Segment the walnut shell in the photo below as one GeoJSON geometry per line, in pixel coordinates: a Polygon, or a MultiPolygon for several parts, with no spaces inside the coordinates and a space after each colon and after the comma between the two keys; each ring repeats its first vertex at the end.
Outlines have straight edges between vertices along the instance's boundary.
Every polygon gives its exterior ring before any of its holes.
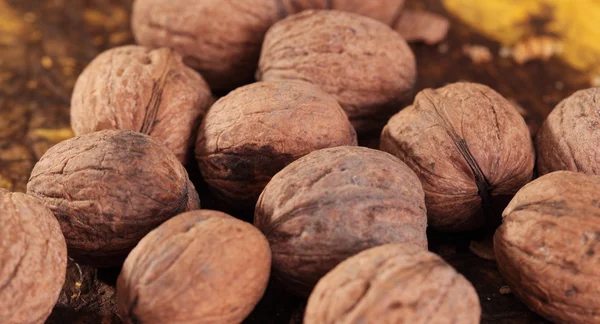
{"type": "Polygon", "coordinates": [[[252,81],[253,74],[256,68],[262,42],[267,29],[285,14],[275,0],[155,0],[136,0],[133,5],[132,20],[132,30],[137,43],[151,47],[167,47],[172,48],[183,54],[185,63],[200,71],[213,89],[220,90],[230,90],[252,81]]]}
{"type": "Polygon", "coordinates": [[[169,218],[182,212],[199,208],[199,197],[184,168],[174,155],[162,144],[149,136],[130,131],[104,130],[63,141],[47,151],[33,169],[27,188],[29,194],[41,198],[57,217],[67,242],[70,255],[80,261],[98,266],[109,266],[118,265],[126,255],[144,235],[169,218]]]}
{"type": "Polygon", "coordinates": [[[81,135],[105,129],[132,130],[155,137],[161,141],[176,155],[180,162],[185,163],[191,158],[198,125],[212,101],[210,89],[200,75],[183,64],[180,55],[167,48],[152,50],[139,46],[130,45],[111,49],[101,54],[90,63],[77,80],[71,102],[71,125],[76,135],[81,135]]]}
{"type": "Polygon", "coordinates": [[[423,190],[417,176],[403,163],[388,153],[361,147],[336,147],[313,152],[291,164],[276,175],[266,187],[256,205],[254,224],[268,237],[273,253],[273,264],[276,276],[292,291],[299,294],[308,294],[319,279],[344,259],[370,247],[395,242],[409,242],[427,249],[426,231],[427,221],[423,190]]]}
{"type": "Polygon", "coordinates": [[[35,323],[43,324],[51,312],[58,298],[65,279],[67,260],[67,250],[65,240],[58,223],[51,211],[47,208],[36,198],[20,193],[12,193],[0,188],[0,323],[7,324],[35,323]]]}
{"type": "Polygon", "coordinates": [[[261,298],[266,288],[270,274],[271,256],[268,243],[263,235],[251,225],[221,212],[206,210],[183,213],[169,220],[143,238],[127,258],[117,282],[117,299],[119,311],[126,323],[240,323],[252,310],[261,298]]]}
{"type": "Polygon", "coordinates": [[[515,196],[503,213],[503,224],[496,232],[494,238],[494,247],[499,270],[514,294],[532,310],[556,323],[600,323],[600,176],[593,176],[567,171],[558,171],[541,177],[523,187],[515,196]]]}
{"type": "Polygon", "coordinates": [[[215,103],[206,115],[199,132],[196,148],[196,157],[205,180],[218,196],[231,203],[242,206],[254,206],[258,197],[272,176],[296,159],[318,149],[335,146],[350,145],[357,145],[356,134],[343,111],[335,99],[323,92],[313,85],[299,82],[259,82],[235,90],[215,103]]]}
{"type": "Polygon", "coordinates": [[[416,79],[416,68],[414,55],[408,45],[400,35],[384,24],[369,18],[355,14],[330,10],[314,11],[310,10],[289,17],[275,24],[266,35],[259,63],[258,77],[263,81],[280,80],[301,80],[311,82],[319,86],[326,92],[334,96],[345,110],[354,126],[359,133],[376,129],[382,126],[393,113],[397,112],[402,101],[406,99],[412,90],[416,79]]]}
{"type": "Polygon", "coordinates": [[[600,88],[590,88],[590,89],[578,91],[557,105],[547,118],[536,137],[537,163],[538,170],[541,175],[560,170],[576,171],[591,174],[600,175],[600,88]]]}
{"type": "Polygon", "coordinates": [[[481,312],[478,295],[471,284],[438,256],[414,245],[406,244],[389,244],[366,250],[344,261],[320,280],[309,298],[304,319],[304,324],[387,323],[441,323],[479,323],[481,312]]]}
{"type": "Polygon", "coordinates": [[[483,225],[487,216],[491,217],[492,201],[496,196],[513,195],[532,178],[535,156],[528,128],[523,118],[508,101],[495,91],[483,85],[463,82],[448,85],[438,89],[426,89],[418,93],[413,104],[392,117],[382,132],[380,148],[397,156],[416,172],[423,184],[429,219],[429,225],[440,230],[454,231],[475,229],[483,225]]]}
{"type": "Polygon", "coordinates": [[[392,25],[399,17],[405,4],[405,0],[379,0],[375,1],[355,0],[280,0],[288,14],[295,13],[310,9],[329,9],[352,12],[378,20],[388,25],[392,25]]]}

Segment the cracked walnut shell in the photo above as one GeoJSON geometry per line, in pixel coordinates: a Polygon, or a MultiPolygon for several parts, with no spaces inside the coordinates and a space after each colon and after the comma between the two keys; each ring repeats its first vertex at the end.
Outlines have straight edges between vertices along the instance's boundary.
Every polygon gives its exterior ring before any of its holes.
{"type": "Polygon", "coordinates": [[[429,220],[429,225],[440,230],[450,231],[471,230],[482,226],[487,218],[492,218],[492,203],[515,193],[532,178],[535,158],[532,142],[528,128],[523,118],[507,100],[487,86],[473,83],[454,83],[438,89],[426,89],[417,94],[413,104],[392,117],[382,132],[380,148],[397,156],[416,172],[423,185],[429,220]]]}
{"type": "Polygon", "coordinates": [[[494,238],[494,247],[499,270],[512,292],[532,310],[548,319],[557,323],[600,323],[600,176],[589,175],[568,171],[557,171],[543,176],[524,186],[515,196],[503,213],[503,223],[496,232],[494,238]]]}
{"type": "Polygon", "coordinates": [[[102,267],[118,265],[143,236],[169,218],[182,212],[199,208],[199,197],[184,168],[174,155],[162,144],[149,136],[130,131],[104,130],[63,141],[46,152],[35,166],[27,186],[28,193],[41,199],[54,213],[58,219],[66,239],[70,255],[80,261],[102,267]]]}
{"type": "Polygon", "coordinates": [[[440,257],[419,247],[408,244],[389,244],[366,250],[344,261],[320,280],[309,298],[304,319],[305,324],[387,323],[391,324],[402,323],[412,324],[447,323],[476,324],[480,322],[481,310],[477,293],[471,284],[440,257]]]}
{"type": "Polygon", "coordinates": [[[172,218],[144,237],[127,258],[117,282],[117,300],[120,314],[126,323],[240,323],[252,310],[264,294],[270,274],[271,256],[268,243],[263,235],[252,225],[217,211],[203,210],[185,213],[172,218]]]}

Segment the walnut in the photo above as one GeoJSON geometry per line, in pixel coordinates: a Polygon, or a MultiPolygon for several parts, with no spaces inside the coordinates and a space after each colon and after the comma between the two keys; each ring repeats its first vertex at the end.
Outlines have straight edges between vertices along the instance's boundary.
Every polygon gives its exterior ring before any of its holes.
{"type": "Polygon", "coordinates": [[[486,219],[492,217],[492,201],[501,202],[506,195],[512,195],[532,178],[534,163],[534,151],[528,128],[523,118],[507,100],[493,90],[483,85],[471,83],[454,83],[438,89],[425,89],[416,96],[414,103],[394,116],[385,127],[381,136],[381,149],[397,156],[416,172],[423,184],[430,226],[445,231],[455,231],[475,229],[483,225],[486,219]]]}
{"type": "Polygon", "coordinates": [[[471,284],[438,256],[414,245],[406,244],[389,244],[366,250],[344,261],[320,280],[309,298],[304,320],[305,324],[354,323],[480,323],[481,309],[476,291],[471,284]]]}
{"type": "Polygon", "coordinates": [[[153,50],[138,46],[123,46],[106,51],[92,61],[76,81],[71,103],[71,124],[76,135],[81,135],[105,129],[131,130],[150,135],[160,140],[184,163],[191,158],[196,130],[212,99],[210,90],[200,75],[183,64],[180,55],[166,48],[153,50]]]}
{"type": "Polygon", "coordinates": [[[183,54],[185,63],[201,72],[214,90],[230,90],[252,81],[252,77],[258,61],[262,41],[268,28],[285,14],[275,0],[238,0],[234,1],[212,0],[136,0],[133,5],[132,26],[134,37],[139,44],[151,47],[170,47],[183,54]]]}
{"type": "Polygon", "coordinates": [[[81,262],[102,266],[118,265],[144,235],[167,219],[184,211],[199,208],[199,198],[194,186],[189,180],[185,169],[168,149],[155,139],[139,133],[128,131],[105,130],[73,138],[58,144],[48,150],[34,168],[27,186],[28,193],[42,199],[58,218],[69,248],[69,254],[81,262]]]}
{"type": "Polygon", "coordinates": [[[36,198],[20,193],[12,193],[0,188],[0,323],[43,323],[50,314],[59,296],[65,277],[67,262],[67,249],[64,237],[57,221],[53,214],[36,198]]]}
{"type": "Polygon", "coordinates": [[[288,14],[296,13],[310,9],[330,9],[351,12],[372,18],[380,21],[388,25],[393,25],[400,15],[404,7],[405,0],[379,0],[375,1],[355,0],[280,0],[288,14]]]}
{"type": "Polygon", "coordinates": [[[512,292],[532,310],[556,323],[600,323],[600,231],[600,176],[594,176],[568,171],[559,171],[545,175],[525,186],[518,192],[503,213],[503,224],[496,232],[494,239],[495,252],[499,269],[512,292]]]}
{"type": "Polygon", "coordinates": [[[395,242],[411,242],[425,250],[427,246],[426,230],[427,220],[423,191],[417,176],[403,163],[388,153],[361,147],[338,147],[316,151],[294,162],[277,174],[266,187],[256,205],[254,224],[265,233],[271,245],[275,275],[292,291],[299,294],[307,294],[322,276],[346,258],[370,247],[395,242]]]}
{"type": "Polygon", "coordinates": [[[538,173],[544,174],[560,170],[568,170],[600,175],[600,88],[590,88],[590,89],[578,91],[560,103],[556,107],[550,114],[539,131],[536,138],[537,162],[538,173]]]}
{"type": "Polygon", "coordinates": [[[203,210],[181,214],[169,220],[143,238],[127,258],[117,282],[117,301],[120,314],[126,323],[240,323],[252,310],[264,294],[270,274],[271,256],[268,243],[264,236],[252,225],[217,211],[203,210]]]}
{"type": "Polygon", "coordinates": [[[272,176],[296,159],[318,149],[335,146],[350,145],[357,145],[356,134],[343,111],[335,99],[311,84],[298,82],[259,82],[238,89],[217,101],[209,111],[201,126],[196,147],[196,157],[205,180],[218,196],[231,203],[241,206],[254,206],[258,197],[272,176]]]}
{"type": "Polygon", "coordinates": [[[415,82],[416,75],[415,58],[410,48],[401,36],[383,23],[355,14],[336,11],[314,11],[310,10],[289,17],[275,24],[266,35],[260,60],[257,75],[261,80],[301,80],[314,83],[335,97],[345,110],[357,131],[361,133],[377,129],[382,126],[392,114],[398,111],[401,103],[411,92],[415,82]]]}

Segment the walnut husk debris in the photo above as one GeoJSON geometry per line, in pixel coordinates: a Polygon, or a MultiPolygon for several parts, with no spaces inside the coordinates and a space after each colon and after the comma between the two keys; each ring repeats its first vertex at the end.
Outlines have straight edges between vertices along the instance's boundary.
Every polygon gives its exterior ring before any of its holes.
{"type": "Polygon", "coordinates": [[[334,98],[309,83],[283,81],[285,82],[260,82],[239,88],[216,102],[209,111],[200,127],[196,149],[196,158],[204,179],[217,195],[226,201],[236,205],[253,207],[260,194],[272,176],[293,161],[315,150],[334,146],[357,145],[356,134],[346,115],[334,98]]]}
{"type": "Polygon", "coordinates": [[[56,219],[50,210],[44,206],[40,200],[22,193],[12,193],[0,188],[0,323],[11,324],[29,323],[36,324],[44,323],[51,312],[59,296],[65,277],[67,262],[67,249],[64,237],[56,219]]]}
{"type": "Polygon", "coordinates": [[[58,219],[67,242],[70,255],[78,261],[104,267],[119,265],[127,254],[144,235],[169,218],[182,212],[200,208],[198,195],[183,166],[169,150],[157,140],[146,135],[130,131],[105,130],[69,139],[58,144],[45,153],[33,169],[27,188],[28,193],[41,199],[54,213],[58,219]]]}
{"type": "Polygon", "coordinates": [[[127,258],[117,282],[117,299],[120,315],[126,323],[240,323],[252,310],[264,294],[269,278],[271,263],[271,255],[268,243],[264,236],[252,225],[220,212],[207,210],[184,213],[172,218],[144,237],[127,258]]]}
{"type": "Polygon", "coordinates": [[[543,176],[522,188],[515,196],[503,213],[503,223],[496,232],[494,239],[494,246],[499,270],[513,293],[531,309],[537,313],[556,323],[600,323],[600,176],[589,175],[568,171],[558,171],[543,176]]]}
{"type": "Polygon", "coordinates": [[[132,130],[155,137],[165,144],[178,158],[183,164],[191,159],[197,130],[202,118],[212,102],[211,92],[203,78],[196,72],[183,64],[181,56],[172,50],[165,48],[152,50],[141,46],[128,45],[107,50],[94,59],[77,79],[71,102],[71,125],[76,135],[81,135],[105,129],[132,130]]]}
{"type": "Polygon", "coordinates": [[[558,104],[549,115],[536,136],[537,166],[538,171],[541,175],[560,170],[568,170],[591,174],[600,175],[600,87],[578,91],[558,104]]]}
{"type": "Polygon", "coordinates": [[[426,251],[427,245],[426,231],[427,221],[423,191],[417,176],[403,163],[388,153],[361,147],[336,147],[313,152],[289,165],[275,176],[265,189],[256,205],[254,223],[268,238],[273,254],[274,273],[289,290],[301,295],[307,295],[321,277],[343,260],[363,250],[386,243],[405,242],[417,245],[426,251]]]}
{"type": "Polygon", "coordinates": [[[492,218],[492,201],[500,196],[511,196],[532,178],[535,156],[528,128],[523,118],[510,103],[495,91],[484,85],[458,82],[438,89],[426,89],[418,93],[413,104],[392,117],[382,132],[380,148],[397,156],[416,172],[423,184],[430,226],[445,231],[457,231],[474,229],[483,226],[487,218],[492,218]]]}
{"type": "Polygon", "coordinates": [[[375,130],[383,126],[389,117],[400,109],[404,100],[411,94],[416,78],[416,69],[415,58],[410,48],[402,37],[388,26],[375,20],[356,14],[331,10],[308,10],[279,21],[270,29],[265,37],[257,74],[258,78],[265,81],[284,80],[300,80],[313,83],[336,98],[348,115],[353,125],[359,133],[375,130]]]}
{"type": "Polygon", "coordinates": [[[420,247],[408,244],[389,244],[366,250],[344,261],[320,280],[309,298],[304,320],[304,324],[387,323],[454,323],[475,324],[480,322],[481,309],[476,291],[471,284],[438,256],[420,247]]]}

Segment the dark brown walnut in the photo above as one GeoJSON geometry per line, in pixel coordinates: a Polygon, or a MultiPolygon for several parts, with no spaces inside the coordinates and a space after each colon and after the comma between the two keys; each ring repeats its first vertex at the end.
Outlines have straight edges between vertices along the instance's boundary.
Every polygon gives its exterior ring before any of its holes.
{"type": "Polygon", "coordinates": [[[424,251],[427,247],[426,229],[427,221],[423,190],[418,178],[404,163],[388,153],[361,147],[338,147],[316,151],[291,164],[275,176],[265,189],[256,206],[254,223],[266,235],[271,245],[275,274],[291,291],[306,296],[321,277],[343,260],[363,250],[379,245],[396,242],[406,242],[420,246],[424,251]]]}
{"type": "Polygon", "coordinates": [[[454,83],[438,89],[426,89],[418,93],[413,104],[392,117],[382,132],[380,148],[397,156],[416,172],[423,184],[430,226],[445,231],[455,231],[475,229],[482,226],[486,220],[492,217],[492,205],[515,193],[532,178],[535,157],[532,143],[527,126],[523,118],[508,101],[495,91],[483,85],[472,83],[454,83]]]}
{"type": "Polygon", "coordinates": [[[183,54],[185,63],[201,72],[212,88],[216,90],[230,90],[247,83],[251,82],[257,64],[261,46],[265,33],[272,24],[286,14],[276,0],[134,0],[132,16],[132,28],[136,41],[142,45],[152,47],[167,47],[172,48],[183,54]]]}
{"type": "Polygon", "coordinates": [[[63,141],[48,150],[34,168],[27,186],[28,193],[42,199],[58,218],[69,248],[69,254],[77,260],[103,267],[118,265],[143,236],[169,218],[182,212],[199,208],[200,201],[193,185],[189,180],[185,169],[173,154],[156,139],[133,131],[104,130],[63,141]]]}
{"type": "Polygon", "coordinates": [[[329,9],[352,12],[378,20],[388,25],[392,25],[398,18],[404,8],[405,0],[379,0],[375,1],[355,0],[280,0],[284,7],[287,14],[297,13],[309,9],[329,9]]]}
{"type": "Polygon", "coordinates": [[[76,135],[81,135],[105,129],[132,130],[152,136],[163,142],[177,157],[183,163],[188,162],[192,156],[193,146],[197,129],[212,100],[210,89],[201,76],[183,64],[180,55],[167,48],[152,50],[139,46],[130,45],[111,49],[101,54],[90,63],[77,80],[71,102],[71,125],[76,135]]]}
{"type": "Polygon", "coordinates": [[[119,312],[125,323],[224,323],[241,323],[252,310],[264,294],[269,278],[271,263],[271,255],[268,243],[264,236],[252,225],[220,212],[208,210],[203,210],[181,214],[166,222],[143,238],[127,258],[117,282],[117,300],[119,312]]]}
{"type": "Polygon", "coordinates": [[[10,324],[33,323],[43,323],[50,314],[59,296],[65,277],[67,262],[67,249],[64,237],[56,219],[50,210],[44,206],[42,202],[35,198],[21,193],[12,193],[0,188],[0,323],[10,324]]]}
{"type": "Polygon", "coordinates": [[[382,126],[393,113],[397,112],[402,101],[406,99],[413,89],[416,77],[415,58],[410,48],[401,36],[383,23],[356,14],[330,10],[313,11],[309,10],[289,17],[275,24],[267,33],[261,55],[257,77],[264,81],[283,80],[301,80],[311,82],[319,86],[326,92],[334,96],[345,110],[354,126],[359,133],[377,129],[382,126]]]}
{"type": "Polygon", "coordinates": [[[567,171],[559,171],[545,175],[525,186],[518,192],[503,213],[503,224],[496,232],[494,239],[495,254],[500,272],[515,295],[532,310],[556,323],[600,323],[600,177],[567,171]]]}
{"type": "Polygon", "coordinates": [[[560,170],[568,170],[591,174],[600,175],[600,88],[590,88],[590,89],[578,91],[560,103],[556,107],[550,114],[539,131],[536,138],[537,162],[537,168],[541,175],[560,170]]]}
{"type": "Polygon", "coordinates": [[[196,147],[196,156],[201,172],[209,186],[224,200],[240,206],[254,206],[258,197],[272,176],[293,161],[315,150],[334,146],[357,145],[356,134],[347,117],[335,99],[311,84],[299,82],[259,82],[235,90],[215,103],[209,111],[201,126],[196,147]]]}
{"type": "Polygon", "coordinates": [[[387,323],[441,323],[453,323],[476,324],[480,322],[481,310],[477,294],[471,283],[458,273],[440,257],[419,247],[408,244],[389,244],[364,251],[344,261],[320,280],[309,298],[304,319],[304,324],[387,323]]]}

